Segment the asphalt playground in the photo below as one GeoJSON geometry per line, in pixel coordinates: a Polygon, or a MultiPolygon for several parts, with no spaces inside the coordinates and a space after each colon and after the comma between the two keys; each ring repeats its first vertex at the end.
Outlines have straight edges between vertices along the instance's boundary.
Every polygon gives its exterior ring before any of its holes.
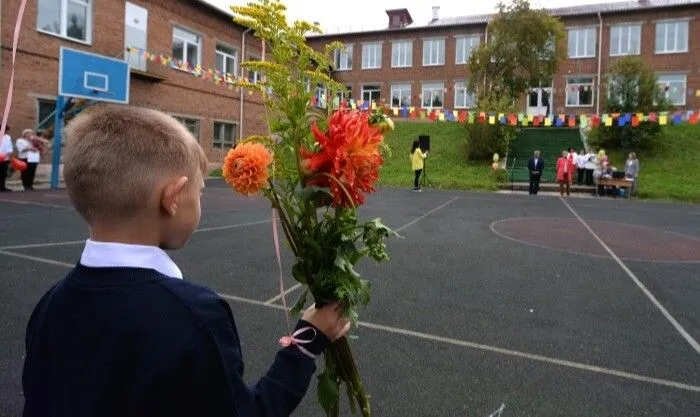
{"type": "MultiPolygon", "coordinates": [[[[425,190],[421,194],[402,189],[379,189],[361,210],[362,218],[380,217],[403,236],[388,242],[391,261],[380,264],[367,261],[358,268],[373,284],[372,302],[363,312],[352,342],[375,417],[429,416],[486,417],[501,407],[501,417],[530,416],[650,416],[697,417],[700,413],[700,206],[624,200],[425,190]]],[[[185,249],[171,254],[189,280],[210,286],[230,302],[243,344],[246,378],[252,383],[266,372],[285,330],[284,312],[279,295],[269,205],[262,199],[239,197],[218,180],[209,180],[204,194],[202,222],[185,249]]],[[[65,191],[38,190],[32,193],[7,193],[0,196],[0,416],[20,416],[23,402],[21,382],[25,329],[29,315],[39,298],[77,262],[88,231],[69,203],[65,191]]],[[[324,416],[315,401],[314,384],[294,416],[324,416]]],[[[287,303],[292,303],[300,292],[291,278],[286,281],[287,303]]],[[[291,259],[285,251],[283,265],[289,278],[291,259]]]]}

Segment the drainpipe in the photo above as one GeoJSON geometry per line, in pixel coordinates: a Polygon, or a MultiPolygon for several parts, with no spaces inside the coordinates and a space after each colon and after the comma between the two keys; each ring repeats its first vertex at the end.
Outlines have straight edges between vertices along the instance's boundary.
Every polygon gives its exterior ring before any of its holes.
{"type": "Polygon", "coordinates": [[[596,102],[596,114],[599,115],[600,113],[600,106],[601,84],[601,76],[602,54],[602,43],[603,27],[603,23],[602,19],[601,12],[598,12],[597,14],[599,22],[598,50],[598,60],[597,81],[598,89],[597,87],[596,102]]]}
{"type": "MultiPolygon", "coordinates": [[[[485,36],[484,43],[487,44],[488,44],[488,21],[487,21],[485,29],[485,36]]],[[[486,75],[485,74],[483,84],[484,82],[484,92],[486,91],[487,83],[486,75]]]]}
{"type": "MultiPolygon", "coordinates": [[[[244,89],[245,88],[241,87],[239,97],[240,95],[240,105],[239,128],[239,140],[243,138],[244,115],[244,89]]],[[[241,50],[241,56],[239,62],[240,77],[244,76],[243,68],[241,64],[244,59],[245,55],[245,39],[248,32],[253,29],[249,28],[242,33],[241,50]]]]}

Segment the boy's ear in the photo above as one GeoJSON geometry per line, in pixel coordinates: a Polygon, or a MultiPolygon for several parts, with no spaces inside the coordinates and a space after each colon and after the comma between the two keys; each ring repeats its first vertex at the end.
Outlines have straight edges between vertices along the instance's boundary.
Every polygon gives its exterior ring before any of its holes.
{"type": "Polygon", "coordinates": [[[188,177],[183,176],[172,179],[168,182],[161,197],[161,206],[170,216],[174,216],[176,214],[178,206],[180,194],[183,189],[189,180],[188,177]]]}

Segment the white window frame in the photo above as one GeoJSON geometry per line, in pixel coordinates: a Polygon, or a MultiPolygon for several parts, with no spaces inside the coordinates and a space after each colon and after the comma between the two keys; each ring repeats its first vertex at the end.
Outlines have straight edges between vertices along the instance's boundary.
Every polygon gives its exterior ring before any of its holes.
{"type": "Polygon", "coordinates": [[[72,41],[89,45],[93,44],[92,43],[93,9],[93,0],[60,0],[59,13],[59,23],[60,29],[58,33],[43,29],[39,25],[39,3],[37,0],[37,31],[46,34],[66,39],[72,41]],[[68,3],[73,3],[81,6],[86,7],[85,40],[69,37],[67,32],[68,26],[68,3]]]}
{"type": "Polygon", "coordinates": [[[685,106],[687,102],[687,74],[683,73],[657,73],[657,84],[660,88],[664,89],[667,84],[669,85],[669,90],[664,92],[665,96],[673,106],[685,106]],[[672,86],[670,85],[673,83],[679,83],[681,91],[680,95],[681,99],[681,102],[676,102],[670,101],[671,90],[672,86]]]}
{"type": "Polygon", "coordinates": [[[468,109],[476,107],[476,99],[473,94],[468,91],[468,85],[467,81],[457,81],[454,85],[454,109],[468,109]],[[458,91],[464,93],[464,99],[463,103],[458,103],[458,91]]]}
{"type": "Polygon", "coordinates": [[[214,120],[212,127],[212,149],[226,149],[235,145],[237,141],[237,134],[239,130],[238,124],[237,122],[218,120],[214,120]],[[227,139],[222,136],[226,129],[220,129],[219,134],[217,139],[217,124],[222,126],[225,125],[229,125],[232,127],[231,131],[232,135],[229,145],[227,139]]]}
{"type": "MultiPolygon", "coordinates": [[[[182,26],[177,25],[173,25],[172,29],[171,50],[175,39],[179,40],[183,42],[183,55],[181,59],[178,57],[173,56],[173,60],[179,59],[184,62],[192,66],[201,65],[202,59],[201,60],[202,52],[202,36],[198,33],[182,26]],[[186,60],[188,53],[188,48],[191,46],[197,46],[197,63],[187,62],[186,60]],[[176,30],[182,31],[197,37],[197,43],[193,44],[190,40],[179,37],[176,34],[176,30]]],[[[176,66],[176,62],[171,65],[176,66]]]]}
{"type": "MultiPolygon", "coordinates": [[[[36,114],[36,128],[37,126],[36,133],[39,134],[46,130],[41,128],[40,123],[42,122],[41,117],[41,107],[42,103],[52,103],[54,107],[54,112],[57,99],[55,96],[40,96],[36,98],[36,108],[35,106],[36,114]]],[[[54,121],[51,119],[47,122],[52,125],[54,121]]]]}
{"type": "Polygon", "coordinates": [[[362,60],[361,69],[380,69],[382,65],[382,43],[380,42],[362,43],[362,60]]]}
{"type": "Polygon", "coordinates": [[[469,60],[471,53],[475,49],[479,46],[481,40],[480,35],[461,35],[456,37],[455,44],[456,45],[455,52],[455,65],[467,64],[469,60]]]}
{"type": "Polygon", "coordinates": [[[173,115],[173,117],[181,123],[197,140],[199,143],[201,127],[200,119],[190,116],[183,116],[173,115]],[[186,122],[194,122],[196,129],[196,133],[191,130],[186,122]]]}
{"type": "Polygon", "coordinates": [[[566,78],[566,86],[565,107],[594,107],[595,97],[596,92],[594,88],[595,84],[595,79],[591,76],[572,76],[566,78]],[[579,88],[577,88],[581,86],[589,86],[591,93],[591,104],[581,104],[580,99],[580,95],[579,88]],[[569,104],[569,97],[573,92],[572,86],[577,86],[576,91],[577,96],[576,104],[569,104]],[[579,81],[575,82],[570,82],[573,80],[580,80],[583,79],[590,79],[590,82],[583,82],[579,81]]]}
{"type": "MultiPolygon", "coordinates": [[[[247,72],[248,81],[251,83],[257,83],[261,81],[262,79],[262,74],[258,71],[253,70],[251,69],[247,69],[248,73],[247,72]],[[252,78],[251,76],[252,73],[252,78]]],[[[247,61],[261,61],[261,57],[260,57],[253,55],[249,55],[247,59],[247,61]]]]}
{"type": "Polygon", "coordinates": [[[363,84],[361,88],[361,99],[364,101],[374,101],[370,98],[372,97],[372,92],[378,92],[378,98],[375,100],[377,101],[381,100],[381,83],[366,83],[368,84],[363,84]],[[369,92],[369,99],[365,99],[365,92],[369,92]],[[366,89],[368,88],[366,87],[378,87],[376,88],[366,89]]]}
{"type": "Polygon", "coordinates": [[[238,49],[227,44],[219,42],[215,47],[215,58],[220,55],[221,55],[223,59],[224,65],[226,67],[227,58],[232,58],[233,62],[234,69],[225,68],[227,71],[222,71],[224,74],[228,74],[237,75],[239,66],[238,63],[238,49]],[[234,54],[233,55],[227,52],[219,50],[220,47],[233,50],[234,54]]]}
{"type": "Polygon", "coordinates": [[[423,82],[421,90],[422,93],[421,98],[421,108],[434,109],[440,109],[444,107],[445,89],[443,82],[423,82]],[[441,106],[432,106],[436,92],[438,92],[441,99],[441,106]],[[425,99],[429,94],[431,106],[425,106],[425,99]]]}
{"type": "Polygon", "coordinates": [[[572,59],[591,58],[595,58],[597,49],[597,33],[595,27],[573,27],[567,29],[567,50],[568,58],[572,59]],[[592,54],[588,54],[588,39],[587,34],[592,32],[593,36],[592,45],[593,50],[592,54]],[[575,51],[572,51],[570,42],[573,35],[576,37],[575,44],[575,51]]]}
{"type": "Polygon", "coordinates": [[[445,38],[427,38],[423,40],[423,66],[439,66],[445,64],[445,38]],[[433,52],[435,52],[435,56],[436,60],[433,60],[433,52]]]}
{"type": "Polygon", "coordinates": [[[690,33],[689,30],[690,29],[688,20],[670,20],[666,21],[660,21],[656,23],[655,31],[655,53],[658,54],[687,53],[688,49],[690,33]],[[669,47],[668,29],[670,25],[675,25],[675,35],[673,41],[673,48],[669,47]],[[663,28],[664,34],[664,42],[663,49],[659,49],[659,45],[657,43],[657,38],[661,28],[663,28]],[[678,35],[680,26],[685,26],[685,38],[681,45],[678,35]]]}
{"type": "Polygon", "coordinates": [[[398,40],[392,42],[392,59],[391,64],[392,68],[405,68],[412,67],[413,40],[398,40]]]}
{"type": "Polygon", "coordinates": [[[390,103],[390,107],[396,107],[400,108],[403,107],[411,107],[411,83],[404,83],[402,84],[392,84],[391,87],[390,103]],[[394,92],[398,92],[399,102],[399,106],[395,106],[393,101],[394,97],[394,92]],[[406,103],[402,103],[402,98],[405,92],[407,92],[408,102],[406,103]]]}
{"type": "Polygon", "coordinates": [[[642,24],[617,24],[610,27],[610,56],[640,55],[641,51],[641,34],[642,24]],[[613,31],[619,31],[617,45],[613,44],[613,31]],[[633,43],[634,36],[636,36],[636,44],[633,43]]]}
{"type": "Polygon", "coordinates": [[[334,53],[334,62],[336,71],[349,71],[353,69],[353,56],[354,44],[345,44],[345,50],[336,50],[334,53]]]}

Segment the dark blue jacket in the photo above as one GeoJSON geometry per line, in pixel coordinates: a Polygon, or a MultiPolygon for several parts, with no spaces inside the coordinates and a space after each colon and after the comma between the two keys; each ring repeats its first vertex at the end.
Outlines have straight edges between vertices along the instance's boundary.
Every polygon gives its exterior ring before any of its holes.
{"type": "MultiPolygon", "coordinates": [[[[212,291],[189,282],[168,277],[150,269],[128,268],[91,268],[79,265],[43,297],[31,316],[27,330],[23,385],[25,398],[24,417],[31,417],[145,417],[288,416],[298,405],[305,394],[316,368],[315,361],[292,346],[279,351],[266,376],[250,388],[242,378],[244,367],[238,335],[229,305],[212,291]]],[[[320,354],[330,342],[318,331],[317,339],[304,347],[315,354],[320,354]]],[[[300,320],[297,328],[310,325],[300,320]]]]}

